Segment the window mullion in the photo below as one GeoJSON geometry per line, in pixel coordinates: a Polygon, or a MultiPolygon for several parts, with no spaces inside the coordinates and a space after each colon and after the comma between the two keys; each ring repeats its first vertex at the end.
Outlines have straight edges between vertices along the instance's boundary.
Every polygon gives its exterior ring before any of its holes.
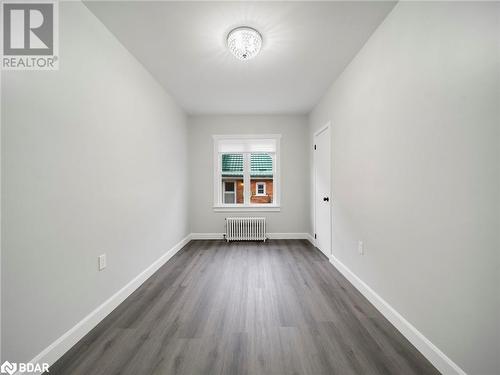
{"type": "Polygon", "coordinates": [[[278,159],[277,161],[278,156],[276,152],[272,153],[271,154],[272,160],[273,186],[273,204],[275,204],[279,205],[279,190],[280,186],[279,185],[278,164],[278,159]]]}
{"type": "Polygon", "coordinates": [[[250,153],[244,153],[244,204],[249,206],[250,202],[250,196],[251,192],[250,181],[250,153]]]}

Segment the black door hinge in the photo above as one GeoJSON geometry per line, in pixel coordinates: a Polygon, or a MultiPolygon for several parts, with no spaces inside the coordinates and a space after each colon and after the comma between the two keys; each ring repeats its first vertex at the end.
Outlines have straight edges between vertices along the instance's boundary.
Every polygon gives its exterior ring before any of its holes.
{"type": "Polygon", "coordinates": [[[316,240],[317,238],[317,236],[315,232],[314,237],[316,240]]]}
{"type": "Polygon", "coordinates": [[[318,149],[317,148],[317,147],[318,146],[314,145],[314,150],[318,149]]]}

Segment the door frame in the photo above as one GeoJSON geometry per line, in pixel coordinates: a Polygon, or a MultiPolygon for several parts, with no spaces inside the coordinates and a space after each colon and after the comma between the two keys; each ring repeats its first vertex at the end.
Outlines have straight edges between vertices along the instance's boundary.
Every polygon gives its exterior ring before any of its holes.
{"type": "MultiPolygon", "coordinates": [[[[333,188],[332,183],[332,175],[331,171],[332,167],[331,159],[332,151],[332,130],[331,121],[329,121],[313,134],[313,195],[313,228],[314,232],[313,234],[314,246],[317,247],[317,241],[315,237],[314,239],[314,234],[316,234],[316,193],[316,165],[317,167],[316,153],[314,147],[316,143],[316,137],[320,135],[323,132],[328,129],[330,133],[330,171],[329,175],[330,179],[330,189],[329,194],[330,200],[329,205],[330,227],[330,237],[329,242],[330,246],[330,253],[331,254],[327,255],[329,259],[333,253],[332,242],[333,226],[332,209],[333,199],[332,192],[333,188]]],[[[320,251],[324,254],[322,250],[320,251]]]]}

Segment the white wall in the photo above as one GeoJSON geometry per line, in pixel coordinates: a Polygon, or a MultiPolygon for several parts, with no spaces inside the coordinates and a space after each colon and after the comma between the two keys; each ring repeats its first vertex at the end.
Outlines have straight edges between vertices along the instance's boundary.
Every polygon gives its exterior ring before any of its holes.
{"type": "Polygon", "coordinates": [[[268,232],[277,233],[308,233],[309,224],[308,220],[309,204],[307,197],[309,193],[308,168],[308,136],[307,117],[298,115],[294,116],[264,115],[260,116],[250,115],[211,115],[189,117],[190,181],[190,215],[191,231],[195,233],[224,233],[224,218],[235,213],[219,212],[213,212],[213,134],[281,134],[281,159],[280,163],[281,183],[281,212],[236,213],[239,215],[262,216],[267,218],[268,232]]]}
{"type": "Polygon", "coordinates": [[[187,200],[187,132],[185,115],[147,72],[91,13],[81,3],[61,2],[60,7],[60,70],[51,72],[2,72],[2,209],[2,300],[3,358],[12,361],[28,361],[156,260],[188,233],[187,200]],[[97,255],[106,252],[108,257],[108,268],[102,272],[97,271],[97,255]]]}
{"type": "Polygon", "coordinates": [[[499,297],[499,206],[500,45],[500,3],[460,3],[404,2],[398,4],[331,88],[310,115],[310,135],[330,119],[333,125],[333,254],[381,296],[447,355],[467,372],[474,375],[499,373],[499,297]],[[366,254],[362,256],[357,253],[357,240],[364,240],[366,254]]]}

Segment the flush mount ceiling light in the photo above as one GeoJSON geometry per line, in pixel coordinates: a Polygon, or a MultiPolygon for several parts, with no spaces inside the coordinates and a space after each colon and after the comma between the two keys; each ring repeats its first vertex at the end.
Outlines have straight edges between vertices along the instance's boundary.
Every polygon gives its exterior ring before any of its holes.
{"type": "Polygon", "coordinates": [[[256,30],[250,27],[243,26],[245,27],[238,27],[229,32],[227,39],[227,44],[229,49],[235,57],[241,60],[247,60],[251,59],[256,56],[259,52],[261,48],[262,44],[262,37],[260,33],[256,30]]]}

